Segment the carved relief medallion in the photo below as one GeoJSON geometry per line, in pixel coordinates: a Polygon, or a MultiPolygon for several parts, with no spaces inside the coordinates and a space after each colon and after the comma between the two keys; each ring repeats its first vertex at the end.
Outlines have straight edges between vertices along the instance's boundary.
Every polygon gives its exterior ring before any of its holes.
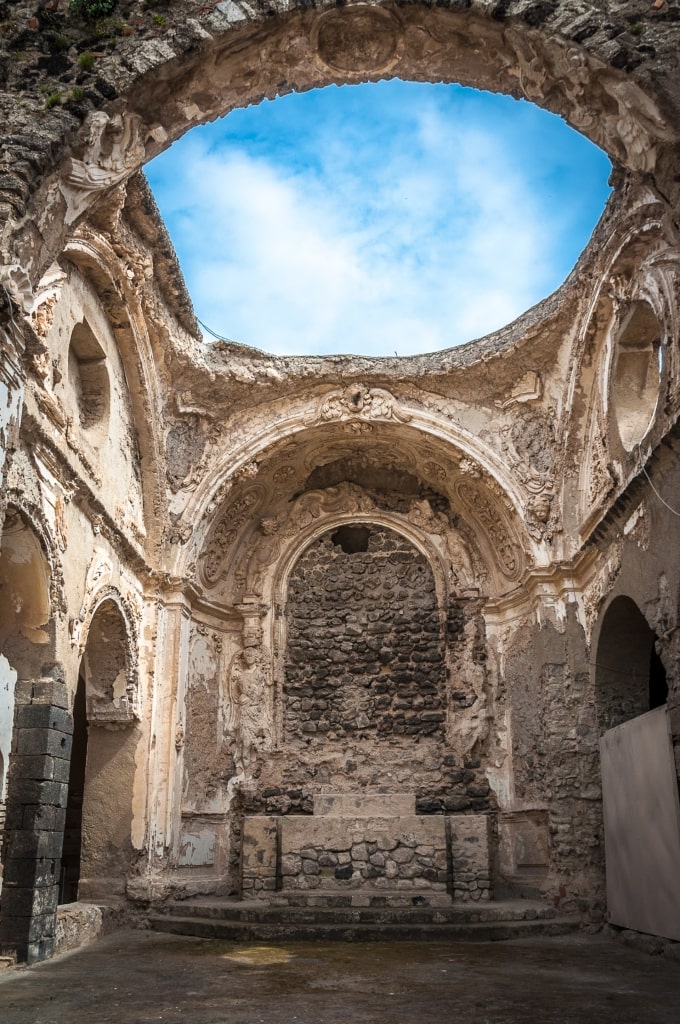
{"type": "Polygon", "coordinates": [[[312,36],[320,60],[328,67],[338,72],[364,74],[384,71],[395,64],[399,58],[399,23],[392,13],[378,8],[359,5],[351,8],[337,9],[330,11],[321,17],[314,27],[312,36]]]}
{"type": "Polygon", "coordinates": [[[329,422],[335,420],[363,421],[374,420],[385,420],[405,423],[411,421],[412,415],[402,407],[395,397],[388,391],[378,388],[370,388],[359,384],[350,386],[341,391],[332,392],[323,402],[317,418],[317,422],[329,422]]]}

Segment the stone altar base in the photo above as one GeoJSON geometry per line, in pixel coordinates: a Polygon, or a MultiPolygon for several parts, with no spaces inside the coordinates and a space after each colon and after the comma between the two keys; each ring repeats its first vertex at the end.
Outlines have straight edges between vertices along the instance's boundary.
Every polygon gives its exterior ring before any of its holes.
{"type": "Polygon", "coordinates": [[[243,899],[260,898],[273,904],[331,906],[343,895],[350,906],[442,906],[455,901],[476,902],[491,899],[490,841],[490,818],[486,815],[415,815],[415,794],[363,793],[318,794],[312,815],[249,816],[244,819],[242,838],[241,880],[243,899]]]}
{"type": "Polygon", "coordinates": [[[244,819],[242,838],[242,899],[201,897],[170,902],[150,917],[149,924],[155,930],[230,941],[392,941],[397,940],[488,941],[529,936],[562,934],[579,928],[578,919],[561,916],[554,907],[526,900],[498,902],[491,899],[491,829],[488,815],[415,815],[415,794],[362,793],[358,794],[322,794],[316,798],[312,816],[251,816],[244,819]]]}

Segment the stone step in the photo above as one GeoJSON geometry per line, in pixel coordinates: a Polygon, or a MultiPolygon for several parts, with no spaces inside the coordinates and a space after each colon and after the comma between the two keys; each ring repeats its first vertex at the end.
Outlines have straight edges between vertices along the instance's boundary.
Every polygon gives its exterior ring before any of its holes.
{"type": "Polygon", "coordinates": [[[336,883],[327,889],[302,890],[286,889],[270,893],[266,901],[269,906],[349,907],[392,907],[397,908],[422,907],[450,907],[452,903],[450,894],[446,892],[445,888],[424,890],[415,888],[397,890],[385,888],[372,888],[366,885],[353,889],[339,889],[336,883]]]}
{"type": "MultiPolygon", "coordinates": [[[[157,931],[203,938],[241,942],[258,941],[424,941],[489,942],[516,938],[563,935],[578,930],[579,922],[576,918],[562,917],[509,920],[457,921],[425,921],[417,919],[395,919],[393,912],[389,921],[337,921],[337,914],[321,913],[316,910],[317,919],[311,921],[301,920],[288,913],[285,920],[227,920],[196,916],[154,915],[149,920],[150,927],[157,931]]],[[[361,915],[366,911],[353,911],[361,915]]]]}
{"type": "Polygon", "coordinates": [[[390,923],[452,925],[509,923],[519,921],[551,921],[557,919],[558,913],[555,908],[536,901],[492,901],[454,904],[449,901],[446,906],[421,906],[396,907],[385,905],[362,906],[342,905],[287,905],[267,903],[261,900],[243,901],[231,898],[216,899],[199,898],[169,903],[153,916],[155,920],[161,917],[185,920],[194,919],[220,921],[227,923],[306,924],[385,924],[390,923]]]}

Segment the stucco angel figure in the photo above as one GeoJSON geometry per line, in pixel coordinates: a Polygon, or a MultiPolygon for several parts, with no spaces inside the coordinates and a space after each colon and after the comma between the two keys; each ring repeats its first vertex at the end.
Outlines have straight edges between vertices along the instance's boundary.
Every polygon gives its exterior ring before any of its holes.
{"type": "Polygon", "coordinates": [[[253,762],[258,751],[270,747],[273,727],[270,693],[271,681],[265,668],[265,661],[262,651],[256,647],[251,646],[245,648],[234,656],[229,672],[226,723],[233,747],[235,763],[240,773],[244,773],[253,762]]]}
{"type": "Polygon", "coordinates": [[[467,548],[457,531],[451,527],[447,516],[440,512],[435,512],[426,498],[414,502],[408,514],[408,518],[411,523],[429,534],[442,537],[445,547],[450,577],[456,585],[463,587],[470,587],[475,586],[475,576],[467,548]]]}
{"type": "Polygon", "coordinates": [[[261,597],[263,593],[267,572],[280,555],[281,545],[280,525],[277,517],[266,517],[261,520],[259,525],[260,533],[253,551],[249,558],[246,566],[244,583],[248,593],[261,597]]]}

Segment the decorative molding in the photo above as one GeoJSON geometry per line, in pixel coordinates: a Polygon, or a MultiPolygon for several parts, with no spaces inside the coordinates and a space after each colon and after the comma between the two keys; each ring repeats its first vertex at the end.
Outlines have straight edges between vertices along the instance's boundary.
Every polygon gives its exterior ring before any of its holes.
{"type": "Polygon", "coordinates": [[[462,479],[455,483],[454,492],[463,504],[471,519],[477,522],[488,539],[490,548],[493,553],[495,563],[506,578],[513,582],[519,580],[524,567],[524,557],[522,549],[512,536],[509,526],[498,502],[491,501],[485,488],[469,480],[462,479]]]}
{"type": "Polygon", "coordinates": [[[103,191],[121,182],[138,169],[144,159],[143,124],[138,115],[126,114],[108,114],[103,111],[94,111],[85,121],[82,159],[71,157],[67,159],[59,186],[67,205],[64,222],[69,226],[82,214],[103,191]]]}
{"type": "Polygon", "coordinates": [[[389,391],[379,388],[370,388],[365,385],[351,385],[341,391],[332,392],[324,400],[319,410],[316,422],[348,421],[356,420],[361,422],[372,421],[386,421],[406,423],[412,419],[412,414],[403,408],[395,397],[389,391]]]}

